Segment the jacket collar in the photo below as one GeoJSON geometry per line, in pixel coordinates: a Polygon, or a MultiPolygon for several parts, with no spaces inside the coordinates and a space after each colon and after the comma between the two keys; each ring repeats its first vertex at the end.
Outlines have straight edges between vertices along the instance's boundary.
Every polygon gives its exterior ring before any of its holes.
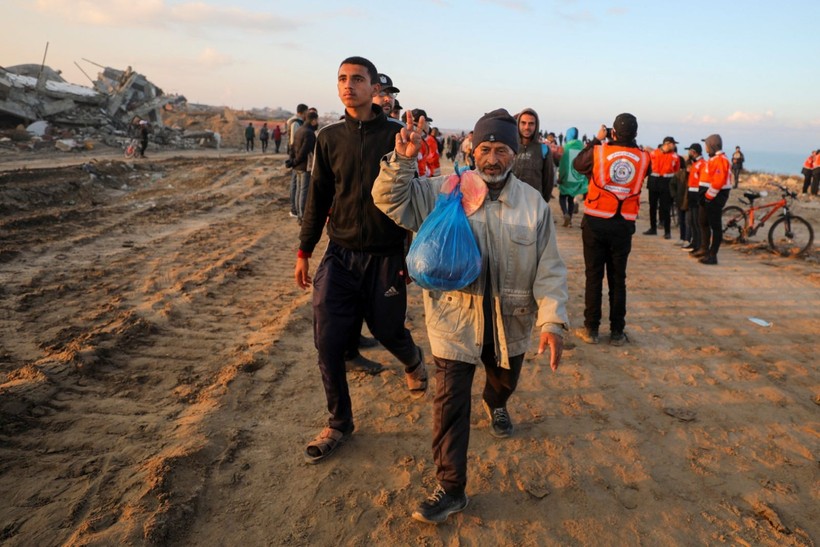
{"type": "Polygon", "coordinates": [[[374,117],[366,121],[360,121],[349,116],[345,112],[345,124],[352,129],[357,129],[361,126],[365,126],[365,127],[381,123],[387,118],[379,105],[371,104],[371,111],[374,113],[374,117]]]}

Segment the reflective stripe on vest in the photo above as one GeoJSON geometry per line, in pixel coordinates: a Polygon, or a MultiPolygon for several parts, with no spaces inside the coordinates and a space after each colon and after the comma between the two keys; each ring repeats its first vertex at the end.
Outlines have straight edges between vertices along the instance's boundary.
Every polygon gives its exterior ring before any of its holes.
{"type": "Polygon", "coordinates": [[[593,174],[585,204],[585,214],[601,218],[612,218],[619,212],[625,219],[633,221],[637,219],[641,189],[649,164],[649,154],[637,148],[601,144],[596,146],[593,157],[593,174]]]}

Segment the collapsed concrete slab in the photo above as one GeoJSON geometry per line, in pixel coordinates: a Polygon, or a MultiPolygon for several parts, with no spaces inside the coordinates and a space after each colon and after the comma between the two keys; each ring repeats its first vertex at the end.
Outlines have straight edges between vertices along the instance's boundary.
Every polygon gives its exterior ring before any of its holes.
{"type": "Polygon", "coordinates": [[[143,75],[135,72],[129,66],[126,71],[104,66],[91,88],[66,82],[58,72],[49,67],[29,64],[0,69],[0,114],[19,119],[20,124],[42,119],[58,124],[104,127],[111,126],[119,130],[127,130],[135,118],[148,120],[154,125],[162,125],[162,110],[167,105],[185,104],[185,97],[177,95],[166,95],[143,75]]]}

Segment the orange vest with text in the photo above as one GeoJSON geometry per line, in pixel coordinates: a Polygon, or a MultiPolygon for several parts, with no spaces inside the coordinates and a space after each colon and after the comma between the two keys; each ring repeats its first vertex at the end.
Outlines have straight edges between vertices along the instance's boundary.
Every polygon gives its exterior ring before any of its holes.
{"type": "Polygon", "coordinates": [[[625,220],[633,221],[637,220],[642,185],[650,163],[649,154],[638,148],[627,147],[605,144],[595,145],[593,152],[593,170],[585,203],[585,214],[601,218],[611,218],[620,213],[625,220]]]}

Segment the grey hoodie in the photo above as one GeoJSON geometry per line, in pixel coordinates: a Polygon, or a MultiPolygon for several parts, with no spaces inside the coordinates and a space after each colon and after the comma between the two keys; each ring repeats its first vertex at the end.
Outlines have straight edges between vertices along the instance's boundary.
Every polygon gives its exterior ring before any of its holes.
{"type": "Polygon", "coordinates": [[[540,120],[537,113],[532,108],[526,108],[516,115],[517,121],[523,113],[533,115],[536,121],[534,138],[526,145],[522,142],[519,132],[519,150],[513,161],[512,172],[516,177],[525,182],[537,190],[547,202],[550,199],[555,182],[555,163],[549,148],[538,141],[538,135],[540,128],[540,120]]]}

